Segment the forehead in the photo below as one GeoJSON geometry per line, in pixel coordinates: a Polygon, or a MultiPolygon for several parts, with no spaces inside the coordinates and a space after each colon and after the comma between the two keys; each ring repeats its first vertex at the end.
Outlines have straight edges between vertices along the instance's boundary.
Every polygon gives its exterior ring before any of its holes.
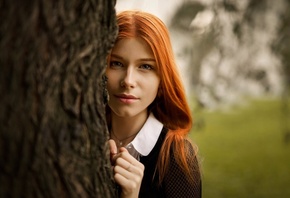
{"type": "Polygon", "coordinates": [[[125,38],[127,39],[122,39],[116,42],[112,50],[112,54],[116,54],[120,56],[125,57],[129,56],[143,58],[154,58],[154,55],[152,50],[146,41],[141,38],[125,38]]]}

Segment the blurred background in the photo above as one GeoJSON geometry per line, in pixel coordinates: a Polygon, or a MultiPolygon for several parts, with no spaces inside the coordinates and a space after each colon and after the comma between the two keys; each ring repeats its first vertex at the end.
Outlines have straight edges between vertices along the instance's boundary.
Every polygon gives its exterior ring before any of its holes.
{"type": "Polygon", "coordinates": [[[190,135],[191,139],[198,145],[203,177],[203,198],[226,197],[242,198],[246,197],[257,198],[265,198],[269,197],[286,198],[290,197],[290,87],[290,0],[146,0],[117,0],[116,8],[117,12],[128,9],[138,9],[152,13],[162,19],[169,29],[176,60],[180,70],[195,121],[195,125],[190,135]]]}

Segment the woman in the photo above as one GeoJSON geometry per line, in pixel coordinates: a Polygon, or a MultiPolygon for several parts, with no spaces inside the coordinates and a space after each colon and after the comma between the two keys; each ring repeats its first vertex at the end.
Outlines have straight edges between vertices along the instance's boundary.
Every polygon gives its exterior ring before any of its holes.
{"type": "Polygon", "coordinates": [[[168,32],[162,21],[151,14],[139,11],[124,11],[117,15],[117,22],[120,29],[114,46],[108,57],[108,65],[106,71],[109,99],[107,107],[107,120],[111,138],[109,141],[112,164],[114,168],[114,178],[119,187],[121,197],[201,197],[201,178],[195,148],[186,137],[192,126],[191,114],[174,59],[168,32]]]}

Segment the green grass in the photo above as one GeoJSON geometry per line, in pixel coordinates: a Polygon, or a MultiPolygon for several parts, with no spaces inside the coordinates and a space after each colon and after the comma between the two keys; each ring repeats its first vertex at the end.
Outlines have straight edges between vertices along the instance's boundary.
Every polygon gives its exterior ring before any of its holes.
{"type": "MultiPolygon", "coordinates": [[[[252,101],[249,105],[242,107],[238,107],[226,112],[219,111],[209,112],[203,111],[195,115],[198,123],[200,119],[204,121],[204,127],[192,130],[191,137],[199,147],[199,154],[201,158],[201,162],[203,179],[203,198],[245,198],[290,198],[290,142],[286,143],[283,138],[284,129],[283,122],[286,123],[287,118],[282,118],[281,101],[269,100],[252,101]]],[[[290,107],[290,101],[288,106],[290,107]]]]}

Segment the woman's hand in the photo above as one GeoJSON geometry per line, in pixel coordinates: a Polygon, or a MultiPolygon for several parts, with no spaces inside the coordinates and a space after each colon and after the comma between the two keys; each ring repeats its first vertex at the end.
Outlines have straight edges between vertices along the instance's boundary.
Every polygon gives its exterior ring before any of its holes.
{"type": "Polygon", "coordinates": [[[109,142],[110,149],[111,163],[113,166],[114,174],[114,178],[116,182],[121,188],[122,189],[121,193],[121,197],[124,198],[137,198],[138,196],[142,180],[144,171],[144,165],[137,160],[132,156],[130,154],[125,147],[121,147],[117,153],[117,147],[114,140],[110,139],[109,142]]]}

